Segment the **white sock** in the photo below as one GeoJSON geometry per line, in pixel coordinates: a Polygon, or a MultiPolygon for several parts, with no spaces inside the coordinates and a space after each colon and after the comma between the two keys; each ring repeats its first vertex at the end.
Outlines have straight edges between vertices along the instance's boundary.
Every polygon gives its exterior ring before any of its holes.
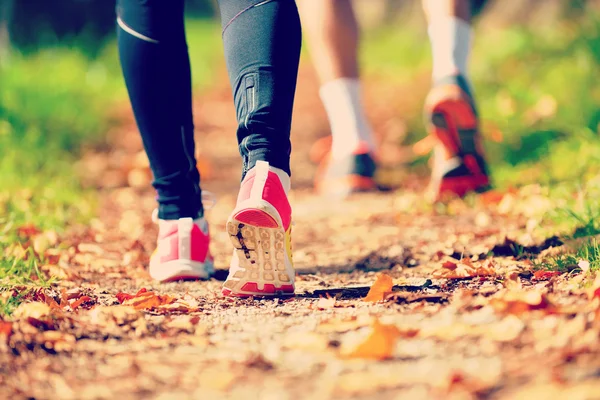
{"type": "Polygon", "coordinates": [[[442,19],[438,19],[429,24],[428,31],[431,43],[433,63],[433,80],[436,81],[445,77],[460,74],[467,78],[468,61],[471,45],[471,26],[465,21],[453,16],[449,16],[442,19]]]}
{"type": "Polygon", "coordinates": [[[353,153],[362,142],[367,146],[369,151],[375,151],[375,142],[372,134],[372,130],[365,114],[361,99],[361,87],[359,79],[353,78],[341,78],[325,83],[320,89],[320,96],[326,110],[331,127],[332,137],[332,143],[331,156],[334,158],[340,158],[353,153]]]}

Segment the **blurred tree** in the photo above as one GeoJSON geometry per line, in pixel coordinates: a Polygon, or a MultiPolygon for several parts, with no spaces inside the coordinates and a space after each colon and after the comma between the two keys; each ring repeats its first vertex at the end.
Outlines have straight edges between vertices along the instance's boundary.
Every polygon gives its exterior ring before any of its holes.
{"type": "Polygon", "coordinates": [[[9,23],[11,19],[13,10],[14,0],[0,0],[0,57],[3,58],[7,55],[10,46],[9,23]]]}
{"type": "MultiPolygon", "coordinates": [[[[32,50],[42,46],[53,45],[60,41],[73,40],[75,44],[84,46],[87,51],[93,53],[101,48],[105,39],[115,34],[115,0],[105,0],[0,0],[0,49],[6,49],[9,43],[13,46],[25,51],[32,50]]],[[[214,12],[214,0],[187,0],[187,5],[189,16],[194,17],[211,16],[214,12]]]]}

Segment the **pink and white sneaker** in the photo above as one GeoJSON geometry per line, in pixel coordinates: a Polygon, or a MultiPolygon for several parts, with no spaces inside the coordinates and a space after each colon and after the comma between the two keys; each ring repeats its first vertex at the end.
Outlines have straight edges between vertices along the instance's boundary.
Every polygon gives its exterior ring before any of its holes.
{"type": "Polygon", "coordinates": [[[289,189],[289,176],[281,170],[269,166],[268,162],[260,161],[247,174],[241,185],[236,207],[227,221],[227,231],[234,247],[234,251],[227,280],[224,283],[222,293],[227,296],[247,297],[252,296],[269,297],[294,295],[294,284],[295,272],[293,266],[291,243],[291,207],[287,198],[286,189],[289,189]]]}
{"type": "Polygon", "coordinates": [[[178,220],[158,220],[159,228],[159,235],[157,243],[157,248],[151,257],[149,271],[152,278],[162,282],[186,280],[208,279],[214,272],[213,260],[209,248],[210,239],[207,221],[203,218],[196,219],[188,218],[182,218],[178,220]]]}

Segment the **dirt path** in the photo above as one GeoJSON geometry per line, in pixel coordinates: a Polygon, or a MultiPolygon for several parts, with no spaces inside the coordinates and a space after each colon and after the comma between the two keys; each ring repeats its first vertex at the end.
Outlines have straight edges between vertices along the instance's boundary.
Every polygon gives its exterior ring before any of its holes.
{"type": "MultiPolygon", "coordinates": [[[[533,272],[530,257],[559,242],[532,236],[529,210],[539,194],[533,187],[516,194],[494,195],[434,208],[422,204],[422,179],[402,173],[403,188],[394,193],[361,195],[339,205],[316,197],[309,188],[315,168],[309,160],[310,143],[326,133],[327,126],[311,72],[303,69],[294,127],[294,241],[298,296],[290,301],[224,299],[218,294],[232,249],[222,228],[233,205],[239,171],[229,90],[223,84],[197,101],[199,148],[209,162],[200,166],[205,176],[204,189],[216,192],[219,202],[207,215],[212,227],[213,251],[220,274],[210,282],[157,284],[149,280],[144,268],[157,231],[149,218],[154,204],[152,192],[143,188],[148,181],[138,139],[131,121],[110,133],[112,147],[109,154],[88,155],[81,165],[98,169],[86,174],[92,183],[102,182],[101,213],[91,226],[75,230],[68,239],[72,246],[53,267],[65,277],[49,295],[38,294],[36,306],[20,308],[10,329],[0,324],[0,332],[10,332],[6,341],[0,341],[0,398],[111,399],[115,398],[204,399],[322,399],[350,397],[360,399],[494,398],[600,399],[600,368],[598,299],[590,300],[583,276],[571,278],[533,272]],[[379,303],[362,300],[379,276],[382,290],[379,303]],[[142,287],[148,292],[127,301],[122,293],[135,295],[142,287]],[[386,287],[384,273],[393,279],[386,287]]],[[[386,140],[403,135],[399,110],[411,106],[394,91],[374,83],[369,95],[370,112],[379,131],[386,132],[386,140]]],[[[403,153],[401,148],[388,148],[387,160],[403,153]]]]}

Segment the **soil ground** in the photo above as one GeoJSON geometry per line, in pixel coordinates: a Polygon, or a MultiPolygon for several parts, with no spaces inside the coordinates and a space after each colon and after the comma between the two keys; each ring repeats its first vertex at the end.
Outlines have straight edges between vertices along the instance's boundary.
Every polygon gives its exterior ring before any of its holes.
{"type": "Polygon", "coordinates": [[[48,307],[18,308],[6,342],[0,341],[0,398],[115,399],[314,399],[345,398],[368,399],[472,398],[511,399],[600,399],[600,355],[597,299],[589,300],[579,277],[535,273],[530,259],[561,243],[556,238],[535,237],[528,209],[540,205],[540,188],[453,201],[442,207],[428,207],[422,199],[427,176],[402,169],[410,152],[396,145],[405,133],[402,113],[420,109],[419,102],[406,97],[423,98],[426,79],[410,88],[392,87],[373,79],[366,94],[369,114],[385,145],[381,155],[389,181],[399,185],[394,191],[357,195],[340,204],[317,196],[311,189],[316,166],[310,161],[310,150],[315,140],[327,134],[327,121],[319,101],[314,74],[302,68],[294,121],[293,160],[294,256],[297,272],[297,298],[286,300],[230,299],[219,296],[232,250],[223,226],[234,204],[240,168],[235,139],[235,124],[230,92],[224,77],[196,99],[196,126],[204,189],[215,193],[219,201],[208,213],[218,276],[210,281],[156,284],[146,274],[148,255],[153,249],[157,230],[150,218],[154,205],[139,139],[128,111],[109,136],[110,147],[86,154],[80,165],[90,183],[100,186],[99,216],[87,227],[72,227],[64,241],[72,245],[53,267],[64,276],[52,290],[37,294],[48,307]],[[370,288],[384,274],[392,278],[393,286],[379,303],[363,300],[370,288]],[[145,298],[151,305],[128,300],[122,305],[123,293],[135,295],[142,287],[155,294],[145,298]]]}

